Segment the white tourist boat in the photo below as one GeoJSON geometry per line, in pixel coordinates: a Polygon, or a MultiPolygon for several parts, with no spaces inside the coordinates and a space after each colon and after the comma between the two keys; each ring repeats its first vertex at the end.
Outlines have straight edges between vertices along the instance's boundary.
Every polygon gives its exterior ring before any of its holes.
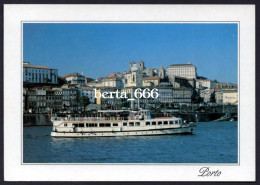
{"type": "Polygon", "coordinates": [[[137,136],[160,135],[183,134],[192,134],[194,130],[194,125],[183,122],[182,118],[170,117],[160,117],[152,119],[151,115],[149,110],[129,111],[128,116],[126,117],[120,117],[119,114],[127,111],[124,110],[113,110],[103,111],[98,111],[101,117],[77,117],[73,118],[69,116],[64,118],[58,117],[52,117],[51,120],[53,123],[53,128],[50,136],[57,137],[99,137],[122,136],[137,136]],[[115,116],[111,116],[112,113],[115,116]]]}

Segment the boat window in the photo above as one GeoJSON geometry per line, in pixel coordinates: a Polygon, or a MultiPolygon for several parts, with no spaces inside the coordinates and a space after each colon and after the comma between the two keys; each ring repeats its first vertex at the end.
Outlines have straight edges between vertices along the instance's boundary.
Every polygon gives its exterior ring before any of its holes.
{"type": "Polygon", "coordinates": [[[160,121],[159,120],[158,125],[162,125],[162,122],[160,121]]]}
{"type": "Polygon", "coordinates": [[[156,125],[156,122],[152,122],[152,125],[156,125]]]}
{"type": "Polygon", "coordinates": [[[164,121],[164,123],[163,121],[164,125],[168,125],[168,121],[164,121]]]}
{"type": "Polygon", "coordinates": [[[88,127],[88,123],[86,123],[86,127],[88,127]]]}
{"type": "Polygon", "coordinates": [[[95,123],[90,123],[89,122],[88,127],[97,127],[97,123],[93,124],[95,123]]]}
{"type": "Polygon", "coordinates": [[[113,126],[118,126],[118,123],[113,123],[113,126]]]}
{"type": "Polygon", "coordinates": [[[84,123],[80,123],[82,124],[79,124],[79,127],[84,127],[84,123]]]}
{"type": "Polygon", "coordinates": [[[123,126],[127,126],[127,123],[123,123],[123,126]]]}
{"type": "Polygon", "coordinates": [[[78,124],[72,124],[76,127],[78,127],[78,124]]]}
{"type": "Polygon", "coordinates": [[[111,124],[110,123],[106,123],[105,126],[106,127],[111,127],[111,124]]]}
{"type": "Polygon", "coordinates": [[[129,126],[134,126],[134,122],[129,122],[129,126]]]}
{"type": "Polygon", "coordinates": [[[135,126],[140,126],[140,122],[135,122],[135,126]]]}
{"type": "Polygon", "coordinates": [[[173,121],[168,122],[171,124],[173,124],[173,121]]]}
{"type": "Polygon", "coordinates": [[[146,122],[146,125],[150,125],[150,122],[146,122]]]}
{"type": "Polygon", "coordinates": [[[67,123],[64,123],[64,127],[67,127],[67,123]]]}
{"type": "Polygon", "coordinates": [[[99,123],[99,127],[105,127],[105,124],[103,123],[99,123]]]}
{"type": "Polygon", "coordinates": [[[178,124],[178,120],[175,120],[175,124],[178,124]]]}

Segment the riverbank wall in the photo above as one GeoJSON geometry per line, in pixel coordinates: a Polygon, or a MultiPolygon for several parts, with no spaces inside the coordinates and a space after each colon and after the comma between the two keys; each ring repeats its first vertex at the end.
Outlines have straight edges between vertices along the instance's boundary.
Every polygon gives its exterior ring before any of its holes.
{"type": "Polygon", "coordinates": [[[26,126],[51,126],[52,124],[52,123],[48,115],[46,114],[24,114],[23,117],[23,125],[26,126]]]}
{"type": "Polygon", "coordinates": [[[225,116],[225,113],[176,113],[172,114],[176,117],[179,117],[189,122],[208,122],[212,121],[217,120],[222,117],[225,116]]]}

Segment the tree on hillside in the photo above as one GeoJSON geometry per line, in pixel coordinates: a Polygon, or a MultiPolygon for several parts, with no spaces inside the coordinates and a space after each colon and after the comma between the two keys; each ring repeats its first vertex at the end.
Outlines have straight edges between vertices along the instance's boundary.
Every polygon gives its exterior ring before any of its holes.
{"type": "Polygon", "coordinates": [[[215,90],[211,95],[210,99],[210,103],[215,103],[216,102],[215,95],[215,90]]]}
{"type": "Polygon", "coordinates": [[[194,103],[199,103],[203,102],[203,98],[201,98],[199,93],[195,91],[194,91],[191,97],[191,102],[194,103]]]}
{"type": "Polygon", "coordinates": [[[85,112],[85,107],[90,104],[90,101],[88,97],[86,96],[81,96],[80,99],[80,103],[83,107],[83,111],[85,112]]]}

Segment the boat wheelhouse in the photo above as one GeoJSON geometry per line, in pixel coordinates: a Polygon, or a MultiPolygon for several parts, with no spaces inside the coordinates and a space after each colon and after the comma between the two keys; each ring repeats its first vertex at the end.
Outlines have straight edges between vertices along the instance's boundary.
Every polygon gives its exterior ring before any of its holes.
{"type": "Polygon", "coordinates": [[[58,117],[52,117],[53,127],[51,134],[51,136],[56,137],[87,137],[122,136],[133,136],[156,135],[184,134],[192,134],[194,129],[192,124],[183,123],[182,118],[170,117],[165,117],[151,118],[151,114],[149,110],[130,111],[120,110],[98,110],[99,117],[72,117],[68,116],[64,118],[58,117]],[[129,113],[127,117],[125,113],[129,113]]]}

